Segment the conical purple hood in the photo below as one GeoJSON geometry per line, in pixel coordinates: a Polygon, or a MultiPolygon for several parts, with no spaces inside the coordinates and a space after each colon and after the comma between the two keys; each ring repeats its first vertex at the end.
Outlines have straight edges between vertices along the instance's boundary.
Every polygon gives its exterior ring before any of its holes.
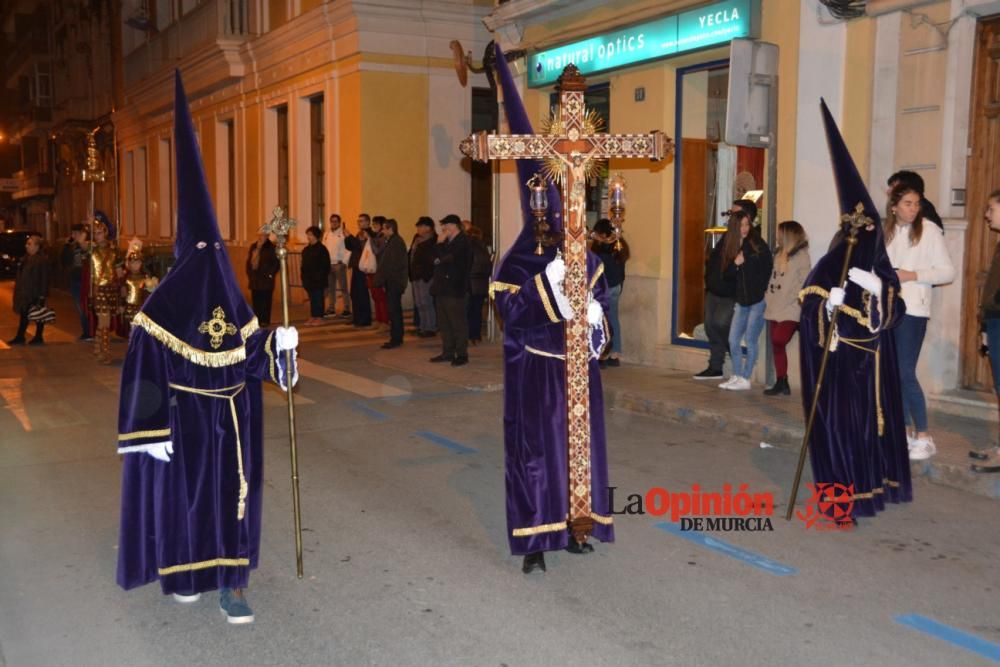
{"type": "Polygon", "coordinates": [[[177,227],[174,247],[175,263],[143,306],[142,312],[158,326],[194,349],[210,352],[223,352],[244,345],[239,331],[256,321],[243,295],[232,268],[225,244],[219,231],[189,108],[180,73],[175,71],[174,143],[177,192],[177,227]],[[225,334],[214,341],[202,325],[212,319],[217,308],[222,308],[225,323],[234,325],[238,331],[234,334],[225,334]]]}

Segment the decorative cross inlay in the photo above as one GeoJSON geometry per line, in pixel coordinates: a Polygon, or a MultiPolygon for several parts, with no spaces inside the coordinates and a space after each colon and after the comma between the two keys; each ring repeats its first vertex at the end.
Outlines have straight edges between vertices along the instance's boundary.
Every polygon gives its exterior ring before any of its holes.
{"type": "Polygon", "coordinates": [[[225,314],[222,307],[218,306],[213,310],[211,319],[199,325],[198,330],[201,333],[207,333],[210,337],[210,344],[213,349],[219,348],[223,341],[224,335],[234,335],[238,332],[235,324],[225,322],[225,314]]]}

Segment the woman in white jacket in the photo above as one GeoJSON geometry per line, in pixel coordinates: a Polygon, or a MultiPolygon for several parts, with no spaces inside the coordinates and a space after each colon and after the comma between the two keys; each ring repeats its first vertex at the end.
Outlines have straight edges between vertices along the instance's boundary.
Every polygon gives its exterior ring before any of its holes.
{"type": "Polygon", "coordinates": [[[954,279],[955,271],[945,246],[942,232],[933,224],[929,224],[920,216],[921,194],[911,187],[902,184],[891,190],[884,230],[887,252],[901,284],[901,297],[906,307],[906,314],[901,322],[893,331],[899,363],[904,416],[908,431],[912,428],[915,435],[909,438],[909,454],[912,461],[930,458],[937,451],[934,442],[928,431],[926,402],[916,374],[916,368],[931,311],[932,286],[948,283],[954,279]]]}

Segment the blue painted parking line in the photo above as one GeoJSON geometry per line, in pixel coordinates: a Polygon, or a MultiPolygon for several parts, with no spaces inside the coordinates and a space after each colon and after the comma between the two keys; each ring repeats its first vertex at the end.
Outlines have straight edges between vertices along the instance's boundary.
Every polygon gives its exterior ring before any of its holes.
{"type": "Polygon", "coordinates": [[[798,572],[797,568],[783,564],[751,551],[735,546],[713,537],[701,531],[681,531],[679,524],[667,522],[658,522],[655,526],[665,532],[680,537],[717,552],[748,564],[752,566],[778,576],[786,576],[793,575],[798,572]]]}
{"type": "Polygon", "coordinates": [[[989,660],[1000,663],[1000,645],[959,629],[944,624],[927,617],[915,614],[905,614],[893,617],[896,622],[930,636],[939,639],[976,654],[989,660]]]}
{"type": "Polygon", "coordinates": [[[385,421],[389,419],[389,416],[371,408],[360,401],[348,401],[347,404],[354,409],[368,416],[377,421],[385,421]]]}
{"type": "Polygon", "coordinates": [[[427,431],[415,432],[415,435],[457,453],[462,454],[474,453],[478,450],[466,446],[435,433],[427,431]]]}

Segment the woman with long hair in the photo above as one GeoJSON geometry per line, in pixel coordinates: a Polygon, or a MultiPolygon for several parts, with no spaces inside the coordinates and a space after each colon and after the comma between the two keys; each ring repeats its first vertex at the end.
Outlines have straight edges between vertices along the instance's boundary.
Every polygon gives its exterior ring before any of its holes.
{"type": "MultiPolygon", "coordinates": [[[[995,393],[1000,397],[1000,242],[996,247],[983,289],[981,293],[979,311],[981,332],[983,345],[982,352],[988,354],[993,376],[995,393]]],[[[1000,473],[1000,445],[994,444],[988,448],[970,450],[969,456],[977,461],[972,467],[973,471],[985,473],[1000,473]]],[[[989,195],[985,216],[985,220],[991,232],[1000,232],[1000,190],[996,190],[989,195]]]]}
{"type": "MultiPolygon", "coordinates": [[[[736,300],[729,335],[729,346],[733,369],[731,377],[718,386],[724,389],[736,391],[750,390],[751,386],[750,380],[758,353],[758,340],[764,324],[765,294],[773,264],[773,259],[770,250],[760,235],[759,229],[753,225],[749,216],[742,212],[731,214],[730,219],[736,218],[739,225],[739,251],[731,262],[736,268],[736,300]],[[743,341],[746,347],[745,358],[742,352],[743,341]]],[[[728,238],[726,243],[733,243],[728,238]]]]}
{"type": "Polygon", "coordinates": [[[607,316],[611,331],[611,347],[607,359],[601,365],[615,367],[620,366],[620,356],[622,349],[622,334],[619,315],[619,304],[625,278],[625,264],[631,255],[627,242],[616,234],[610,220],[603,217],[595,224],[592,235],[593,242],[591,250],[601,259],[604,269],[604,275],[607,282],[609,306],[607,316]]]}
{"type": "Polygon", "coordinates": [[[791,220],[780,223],[777,229],[777,247],[770,281],[765,294],[765,306],[764,319],[768,322],[776,376],[776,384],[764,391],[765,395],[790,395],[786,347],[797,329],[800,317],[799,292],[805,282],[811,267],[807,236],[803,228],[797,221],[791,220]]]}
{"type": "Polygon", "coordinates": [[[696,380],[715,380],[723,378],[723,367],[728,346],[729,334],[735,306],[737,268],[734,261],[741,248],[740,225],[740,216],[747,215],[751,221],[756,215],[756,207],[751,201],[735,200],[731,209],[723,214],[728,216],[727,230],[720,241],[708,251],[705,272],[705,316],[704,327],[710,350],[708,368],[692,376],[696,380]]]}
{"type": "Polygon", "coordinates": [[[887,253],[901,285],[900,295],[906,307],[906,313],[898,327],[893,330],[898,356],[903,404],[904,419],[908,433],[912,428],[913,436],[908,435],[910,460],[926,460],[936,453],[936,447],[928,429],[926,404],[924,395],[916,374],[916,368],[931,311],[932,286],[952,282],[955,271],[943,239],[943,232],[932,223],[928,224],[920,215],[922,194],[912,186],[901,183],[891,191],[883,230],[887,253]]]}

